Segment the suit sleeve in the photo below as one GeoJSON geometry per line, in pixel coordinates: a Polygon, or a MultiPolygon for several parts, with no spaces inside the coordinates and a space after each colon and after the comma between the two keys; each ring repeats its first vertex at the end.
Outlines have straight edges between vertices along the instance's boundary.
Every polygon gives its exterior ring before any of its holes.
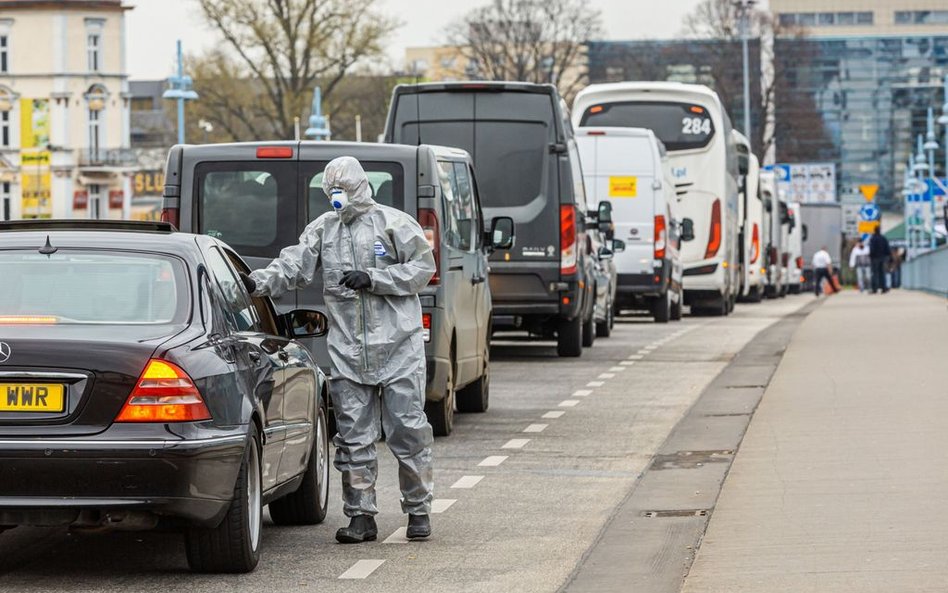
{"type": "Polygon", "coordinates": [[[278,297],[286,292],[307,286],[312,283],[319,267],[323,225],[321,218],[308,225],[300,237],[298,244],[284,248],[278,257],[265,268],[253,272],[249,275],[256,283],[257,289],[252,296],[265,296],[278,297]]]}
{"type": "Polygon", "coordinates": [[[384,268],[370,268],[366,270],[372,281],[371,293],[379,295],[404,296],[418,294],[429,282],[436,270],[433,254],[421,228],[415,220],[407,216],[403,216],[396,219],[387,232],[397,252],[399,263],[390,265],[384,268]]]}

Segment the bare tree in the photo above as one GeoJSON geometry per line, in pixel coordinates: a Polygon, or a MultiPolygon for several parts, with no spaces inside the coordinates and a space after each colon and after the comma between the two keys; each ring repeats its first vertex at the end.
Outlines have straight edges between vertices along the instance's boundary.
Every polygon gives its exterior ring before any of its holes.
{"type": "Polygon", "coordinates": [[[450,44],[458,47],[469,64],[463,75],[490,80],[506,80],[556,84],[562,94],[569,99],[586,83],[584,43],[602,34],[601,13],[581,0],[494,0],[489,5],[471,10],[451,27],[448,35],[450,44]]]}
{"type": "Polygon", "coordinates": [[[377,0],[364,0],[356,11],[348,0],[197,0],[206,21],[222,38],[223,43],[207,54],[192,59],[190,67],[201,99],[191,107],[194,115],[214,124],[216,139],[242,140],[292,137],[295,117],[304,115],[310,102],[314,85],[319,83],[327,101],[346,75],[357,64],[383,55],[382,41],[396,28],[396,22],[376,9],[377,0]]]}

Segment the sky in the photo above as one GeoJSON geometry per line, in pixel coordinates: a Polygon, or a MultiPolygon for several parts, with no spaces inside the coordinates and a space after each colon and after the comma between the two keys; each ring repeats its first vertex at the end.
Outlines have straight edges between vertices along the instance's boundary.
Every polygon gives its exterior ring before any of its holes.
{"type": "MultiPolygon", "coordinates": [[[[180,37],[186,53],[206,49],[217,41],[215,34],[205,27],[196,0],[126,0],[126,4],[135,7],[127,15],[128,70],[132,79],[161,79],[171,74],[175,57],[175,40],[180,37]]],[[[590,6],[602,10],[607,39],[655,39],[675,37],[680,31],[683,18],[700,0],[586,0],[590,6]]],[[[380,9],[398,18],[404,24],[389,40],[387,53],[392,66],[401,68],[405,47],[435,45],[442,41],[444,27],[457,19],[472,7],[485,4],[487,0],[380,0],[380,9]]]]}

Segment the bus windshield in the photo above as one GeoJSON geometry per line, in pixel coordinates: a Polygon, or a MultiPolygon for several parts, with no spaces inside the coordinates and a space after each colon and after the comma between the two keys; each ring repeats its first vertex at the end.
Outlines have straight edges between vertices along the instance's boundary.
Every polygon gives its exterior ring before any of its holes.
{"type": "Polygon", "coordinates": [[[703,148],[709,144],[715,132],[711,117],[706,108],[694,104],[671,102],[618,102],[593,105],[586,110],[581,119],[581,126],[598,127],[639,127],[652,129],[669,151],[673,151],[703,148]]]}

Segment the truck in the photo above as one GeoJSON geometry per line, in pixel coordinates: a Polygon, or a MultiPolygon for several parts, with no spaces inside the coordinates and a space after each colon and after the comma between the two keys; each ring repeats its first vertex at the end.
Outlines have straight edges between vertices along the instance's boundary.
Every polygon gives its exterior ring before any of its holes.
{"type": "Polygon", "coordinates": [[[799,208],[799,221],[802,226],[802,248],[804,283],[808,287],[812,288],[812,278],[813,274],[812,259],[814,254],[821,248],[825,246],[832,259],[834,269],[839,269],[842,262],[842,248],[844,240],[842,229],[842,206],[838,203],[800,203],[799,208]]]}

